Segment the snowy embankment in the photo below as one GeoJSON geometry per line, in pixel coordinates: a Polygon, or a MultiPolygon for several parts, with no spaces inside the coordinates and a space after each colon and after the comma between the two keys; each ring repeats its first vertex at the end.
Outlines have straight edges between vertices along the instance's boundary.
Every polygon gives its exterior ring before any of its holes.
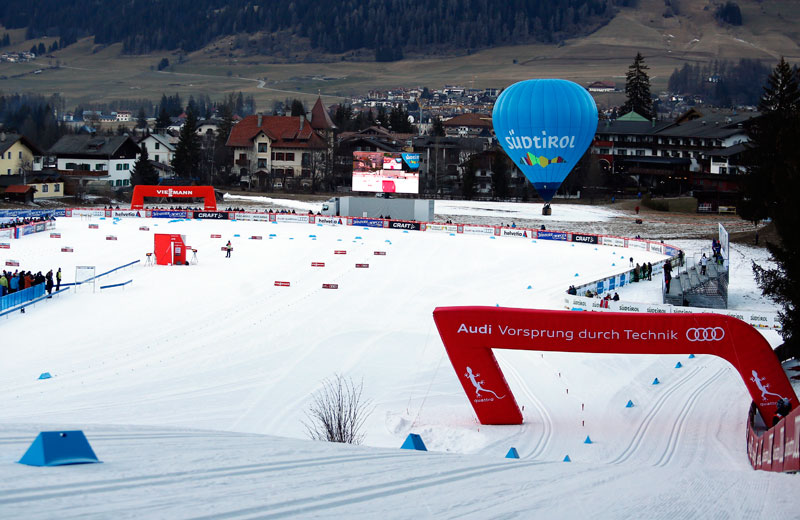
{"type": "MultiPolygon", "coordinates": [[[[98,272],[143,256],[152,249],[152,232],[181,232],[198,252],[199,264],[186,267],[132,267],[107,282],[135,280],[124,289],[64,294],[0,322],[2,338],[0,433],[0,477],[9,484],[0,491],[0,511],[6,517],[277,517],[528,517],[551,513],[561,518],[618,517],[793,516],[796,512],[793,477],[751,471],[744,450],[744,426],[750,399],[735,369],[713,357],[591,355],[497,351],[497,357],[526,418],[520,426],[478,426],[442,346],[430,314],[436,306],[463,305],[558,308],[566,286],[612,270],[608,248],[552,242],[358,228],[245,222],[141,220],[101,221],[97,231],[78,219],[59,219],[60,240],[37,235],[13,242],[12,256],[32,270],[62,267],[69,282],[75,265],[97,265],[98,272]],[[337,372],[361,381],[372,404],[363,448],[305,441],[304,412],[321,380],[337,372]],[[104,464],[37,469],[14,464],[40,429],[82,428],[104,464]],[[431,452],[423,454],[397,450],[408,432],[420,433],[431,452]],[[523,460],[503,460],[510,446],[516,446],[523,460]],[[219,248],[230,238],[235,248],[228,260],[219,248]],[[274,287],[275,280],[291,281],[291,287],[274,287]],[[67,243],[76,250],[71,254],[59,252],[67,243]],[[337,290],[322,289],[322,283],[337,283],[337,290]],[[325,262],[325,268],[311,268],[311,262],[325,262]],[[46,370],[53,379],[36,380],[46,370]]],[[[623,287],[620,297],[635,300],[660,294],[659,281],[623,287]]],[[[742,275],[741,290],[734,272],[731,290],[747,294],[752,284],[742,275]]]]}

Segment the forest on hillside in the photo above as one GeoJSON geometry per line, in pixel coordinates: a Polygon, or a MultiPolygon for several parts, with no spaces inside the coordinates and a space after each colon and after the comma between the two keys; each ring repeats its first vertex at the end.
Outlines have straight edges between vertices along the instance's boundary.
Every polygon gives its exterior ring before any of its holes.
{"type": "Polygon", "coordinates": [[[617,6],[634,4],[637,0],[510,0],[501,2],[486,0],[333,0],[325,2],[310,0],[277,1],[271,0],[120,0],[6,0],[0,4],[0,24],[9,29],[26,28],[28,39],[47,36],[60,38],[62,48],[85,36],[94,36],[97,44],[123,43],[124,53],[143,54],[160,50],[194,51],[223,36],[260,33],[269,35],[285,32],[308,39],[312,48],[325,53],[342,53],[362,49],[373,50],[378,61],[401,60],[404,52],[449,51],[467,51],[494,46],[542,42],[551,43],[590,32],[614,17],[617,6]]]}
{"type": "Polygon", "coordinates": [[[715,60],[709,63],[701,64],[684,64],[682,68],[676,68],[671,75],[668,82],[668,90],[673,93],[699,96],[704,103],[721,107],[756,106],[763,93],[763,87],[771,70],[770,66],[757,60],[743,58],[736,62],[725,60],[715,60]]]}

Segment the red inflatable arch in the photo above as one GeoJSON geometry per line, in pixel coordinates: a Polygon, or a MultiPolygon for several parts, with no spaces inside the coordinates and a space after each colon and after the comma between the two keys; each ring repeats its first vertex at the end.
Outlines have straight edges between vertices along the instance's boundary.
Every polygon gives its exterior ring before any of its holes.
{"type": "Polygon", "coordinates": [[[166,186],[138,185],[134,187],[131,205],[131,209],[143,209],[143,201],[144,197],[164,197],[171,198],[175,197],[190,198],[204,198],[204,210],[214,211],[217,209],[215,192],[212,186],[166,186]]]}
{"type": "Polygon", "coordinates": [[[793,409],[797,407],[797,396],[769,344],[753,327],[735,318],[716,314],[640,314],[537,310],[490,307],[441,307],[434,310],[433,316],[446,350],[458,377],[479,419],[482,424],[522,424],[522,414],[492,352],[492,348],[524,350],[600,353],[641,354],[711,354],[727,360],[738,370],[762,416],[768,423],[775,413],[776,401],[783,397],[789,398],[793,409]]]}

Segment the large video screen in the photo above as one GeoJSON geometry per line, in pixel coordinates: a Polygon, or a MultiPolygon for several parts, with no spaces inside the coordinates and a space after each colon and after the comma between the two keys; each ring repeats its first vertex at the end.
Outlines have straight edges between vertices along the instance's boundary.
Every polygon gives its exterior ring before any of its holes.
{"type": "Polygon", "coordinates": [[[353,155],[353,167],[352,190],[383,193],[406,193],[415,194],[419,193],[419,163],[420,155],[416,153],[392,152],[367,152],[355,151],[353,155]]]}

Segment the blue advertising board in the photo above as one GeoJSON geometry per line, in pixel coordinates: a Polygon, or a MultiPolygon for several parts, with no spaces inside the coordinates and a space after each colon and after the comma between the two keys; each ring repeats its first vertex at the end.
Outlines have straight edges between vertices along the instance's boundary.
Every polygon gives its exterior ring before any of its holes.
{"type": "Polygon", "coordinates": [[[537,231],[537,238],[547,240],[554,240],[567,241],[567,233],[565,232],[541,231],[537,231]]]}
{"type": "Polygon", "coordinates": [[[180,210],[152,210],[151,215],[154,218],[186,218],[187,212],[180,210]]]}
{"type": "Polygon", "coordinates": [[[614,290],[616,286],[616,277],[611,277],[609,280],[609,291],[614,290]]]}
{"type": "Polygon", "coordinates": [[[352,218],[352,225],[357,226],[372,227],[383,228],[384,224],[383,220],[379,219],[359,218],[352,218]]]}
{"type": "MultiPolygon", "coordinates": [[[[26,210],[14,209],[8,210],[0,210],[0,217],[7,217],[26,218],[48,216],[56,214],[58,210],[48,209],[28,209],[26,210]]],[[[60,217],[65,215],[64,211],[62,208],[60,217]]]]}
{"type": "Polygon", "coordinates": [[[604,282],[604,281],[600,280],[602,281],[598,281],[596,287],[596,293],[599,294],[603,293],[605,291],[604,282]]]}

